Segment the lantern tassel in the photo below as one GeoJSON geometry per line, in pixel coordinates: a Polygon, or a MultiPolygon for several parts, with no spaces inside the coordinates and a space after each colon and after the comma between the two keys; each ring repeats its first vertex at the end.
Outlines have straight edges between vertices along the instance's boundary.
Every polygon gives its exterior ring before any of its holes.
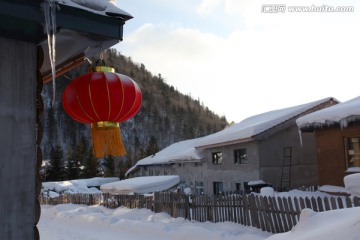
{"type": "Polygon", "coordinates": [[[127,153],[123,143],[121,136],[120,130],[119,123],[113,122],[97,122],[91,124],[91,133],[92,137],[93,147],[94,154],[96,158],[102,158],[109,155],[114,156],[123,156],[127,153]]]}

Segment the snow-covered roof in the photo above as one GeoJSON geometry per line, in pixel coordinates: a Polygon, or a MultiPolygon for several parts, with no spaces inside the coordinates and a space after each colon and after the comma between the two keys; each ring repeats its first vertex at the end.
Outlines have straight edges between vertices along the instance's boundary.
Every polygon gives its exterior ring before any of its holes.
{"type": "Polygon", "coordinates": [[[203,138],[196,138],[194,139],[186,140],[175,143],[160,151],[155,154],[156,155],[149,156],[140,160],[132,167],[127,171],[125,175],[126,175],[135,170],[139,166],[149,165],[164,164],[179,162],[190,161],[200,161],[203,157],[203,150],[197,149],[194,146],[203,138]]]}
{"type": "Polygon", "coordinates": [[[133,171],[136,167],[146,165],[166,164],[171,163],[189,161],[200,161],[203,157],[203,150],[199,150],[194,147],[202,138],[197,138],[195,139],[185,140],[173,144],[155,154],[138,161],[134,166],[127,171],[126,175],[133,171]]]}
{"type": "Polygon", "coordinates": [[[93,188],[88,188],[91,187],[100,186],[103,184],[112,182],[119,181],[119,178],[115,177],[108,178],[94,177],[95,178],[83,179],[71,180],[65,181],[43,182],[41,187],[45,190],[54,191],[60,193],[64,192],[67,193],[88,193],[99,192],[97,189],[93,188]]]}
{"type": "Polygon", "coordinates": [[[350,122],[359,121],[360,119],[360,97],[356,97],[348,101],[320,110],[316,112],[311,113],[300,118],[296,122],[300,129],[307,129],[311,128],[311,129],[319,127],[325,127],[339,124],[343,128],[347,126],[350,122]]]}
{"type": "Polygon", "coordinates": [[[203,151],[196,150],[194,147],[202,138],[197,138],[195,139],[186,140],[175,143],[160,151],[154,155],[149,156],[137,162],[137,165],[150,165],[182,161],[192,161],[201,160],[203,157],[203,151]]]}
{"type": "Polygon", "coordinates": [[[250,117],[244,120],[239,123],[229,127],[221,131],[207,136],[202,139],[197,143],[195,147],[204,148],[218,145],[233,144],[241,141],[251,140],[251,138],[276,126],[288,120],[298,116],[311,109],[322,104],[332,100],[337,101],[332,97],[327,98],[305,104],[300,105],[283,109],[276,110],[264,113],[250,117]]]}
{"type": "Polygon", "coordinates": [[[166,176],[149,176],[132,178],[120,181],[105,184],[100,186],[101,190],[106,193],[121,194],[138,193],[140,194],[149,193],[157,191],[163,191],[171,188],[178,184],[180,180],[179,176],[175,175],[168,175],[166,176]]]}
{"type": "Polygon", "coordinates": [[[54,0],[58,3],[77,8],[92,12],[96,14],[99,14],[107,16],[116,16],[121,17],[127,20],[133,18],[130,14],[124,11],[116,6],[116,0],[54,0]]]}

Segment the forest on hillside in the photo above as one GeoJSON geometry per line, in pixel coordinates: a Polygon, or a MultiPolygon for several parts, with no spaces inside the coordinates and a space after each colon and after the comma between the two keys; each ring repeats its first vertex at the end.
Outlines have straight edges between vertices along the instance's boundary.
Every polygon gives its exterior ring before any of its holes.
{"type": "MultiPolygon", "coordinates": [[[[137,82],[141,89],[143,98],[141,109],[134,117],[120,124],[121,134],[128,154],[123,159],[127,167],[132,165],[137,161],[178,141],[200,137],[222,130],[228,125],[226,118],[215,114],[198,99],[194,99],[190,96],[179,92],[175,87],[167,84],[160,74],[154,76],[143,64],[133,62],[131,58],[122,55],[115,49],[109,49],[102,53],[106,66],[113,67],[117,73],[127,75],[137,82]]],[[[90,59],[92,63],[84,63],[75,69],[56,79],[56,99],[53,105],[51,100],[53,92],[51,83],[45,84],[42,93],[45,108],[43,119],[44,130],[42,143],[43,159],[49,159],[51,151],[55,149],[63,153],[65,162],[77,148],[87,152],[91,151],[91,138],[89,125],[76,122],[64,112],[61,101],[62,93],[71,80],[87,72],[89,67],[94,65],[99,56],[90,59]]]]}

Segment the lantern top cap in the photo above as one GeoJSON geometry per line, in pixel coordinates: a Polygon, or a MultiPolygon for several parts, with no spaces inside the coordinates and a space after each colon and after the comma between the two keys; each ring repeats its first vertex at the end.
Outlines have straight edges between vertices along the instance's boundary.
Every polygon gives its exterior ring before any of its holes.
{"type": "Polygon", "coordinates": [[[115,69],[111,67],[103,66],[94,66],[96,67],[91,67],[87,70],[90,72],[101,72],[99,71],[106,72],[110,72],[115,73],[115,69]]]}

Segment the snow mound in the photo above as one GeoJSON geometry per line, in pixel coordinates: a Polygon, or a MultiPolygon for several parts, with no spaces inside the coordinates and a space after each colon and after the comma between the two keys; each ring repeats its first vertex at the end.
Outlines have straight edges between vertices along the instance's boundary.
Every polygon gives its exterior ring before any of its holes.
{"type": "Polygon", "coordinates": [[[275,193],[274,189],[271,187],[264,187],[260,189],[260,193],[262,196],[273,197],[274,197],[275,193]]]}
{"type": "Polygon", "coordinates": [[[346,189],[348,189],[351,193],[352,196],[355,196],[360,197],[360,173],[354,173],[356,174],[351,174],[344,177],[344,182],[346,189]]]}
{"type": "Polygon", "coordinates": [[[298,223],[291,231],[284,233],[274,235],[266,239],[269,240],[303,240],[307,239],[336,240],[342,239],[351,240],[359,239],[360,233],[360,210],[359,206],[354,208],[351,208],[321,212],[317,213],[309,209],[305,209],[301,212],[300,219],[298,223]]]}
{"type": "Polygon", "coordinates": [[[317,213],[311,209],[307,208],[306,208],[302,210],[300,215],[300,219],[304,221],[305,218],[308,218],[313,216],[317,213]]]}
{"type": "Polygon", "coordinates": [[[334,194],[343,194],[348,195],[346,194],[351,194],[351,192],[347,189],[343,187],[338,186],[326,185],[322,185],[324,186],[320,186],[318,190],[322,192],[324,192],[334,194]]]}

